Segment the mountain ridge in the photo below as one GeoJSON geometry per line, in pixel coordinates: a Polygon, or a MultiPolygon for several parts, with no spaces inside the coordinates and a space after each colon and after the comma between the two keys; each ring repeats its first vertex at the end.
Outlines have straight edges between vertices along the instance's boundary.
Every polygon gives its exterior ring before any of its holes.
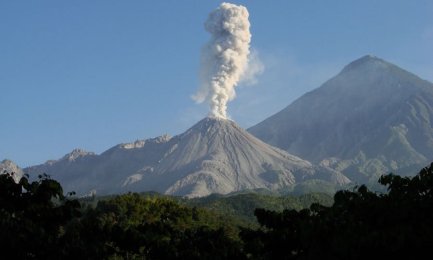
{"type": "Polygon", "coordinates": [[[328,183],[343,185],[351,182],[348,178],[336,171],[324,166],[315,165],[267,144],[254,137],[231,120],[207,117],[201,120],[183,133],[173,137],[164,136],[117,145],[98,155],[78,150],[73,150],[72,155],[81,155],[68,161],[71,153],[52,163],[25,168],[25,173],[34,174],[46,172],[66,186],[66,190],[73,190],[80,194],[100,194],[121,193],[129,191],[148,191],[152,190],[172,195],[178,195],[192,197],[199,197],[214,193],[224,194],[247,189],[263,188],[273,190],[290,187],[297,183],[305,181],[319,179],[328,183]]]}
{"type": "Polygon", "coordinates": [[[80,194],[106,194],[130,191],[145,191],[154,190],[165,194],[188,196],[202,196],[217,192],[224,194],[245,189],[276,189],[292,187],[298,184],[306,184],[302,189],[309,189],[307,182],[317,186],[330,184],[343,185],[353,181],[357,183],[376,182],[379,175],[390,172],[401,173],[410,172],[426,164],[433,154],[433,84],[391,63],[371,55],[367,55],[346,65],[339,74],[327,81],[318,88],[305,94],[281,111],[246,131],[230,120],[212,117],[206,117],[181,134],[171,137],[167,135],[116,145],[98,155],[77,148],[60,159],[25,168],[24,172],[32,175],[46,173],[59,180],[67,191],[76,191],[80,194]]]}

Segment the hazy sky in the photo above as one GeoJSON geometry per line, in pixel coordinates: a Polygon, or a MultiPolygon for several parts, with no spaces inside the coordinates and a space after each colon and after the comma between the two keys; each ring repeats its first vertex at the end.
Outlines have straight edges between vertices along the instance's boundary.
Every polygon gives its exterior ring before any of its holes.
{"type": "MultiPolygon", "coordinates": [[[[76,147],[99,153],[119,143],[158,136],[165,133],[172,135],[181,133],[208,113],[207,105],[198,105],[190,98],[197,90],[201,47],[210,39],[203,26],[208,14],[219,5],[220,1],[187,0],[179,1],[120,1],[116,0],[86,1],[47,1],[0,1],[0,159],[11,159],[23,167],[59,158],[76,147]]],[[[232,1],[249,8],[253,49],[266,68],[254,86],[238,86],[236,99],[229,103],[228,112],[233,119],[246,129],[285,107],[302,94],[316,87],[340,71],[344,65],[366,54],[372,54],[402,67],[429,81],[433,81],[433,1],[382,0],[360,1],[232,1]]]]}

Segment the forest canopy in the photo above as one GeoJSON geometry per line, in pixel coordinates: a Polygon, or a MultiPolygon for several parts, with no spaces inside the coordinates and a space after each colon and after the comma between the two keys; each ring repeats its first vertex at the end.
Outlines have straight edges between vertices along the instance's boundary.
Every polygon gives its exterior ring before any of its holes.
{"type": "MultiPolygon", "coordinates": [[[[262,201],[282,202],[257,195],[245,195],[223,202],[209,198],[189,204],[180,199],[154,195],[145,195],[134,193],[119,195],[99,200],[95,205],[63,194],[61,185],[44,174],[31,183],[26,175],[17,184],[10,173],[0,175],[0,234],[1,256],[16,259],[111,259],[156,259],[177,258],[200,259],[225,259],[235,257],[239,259],[315,259],[319,258],[354,259],[385,257],[390,258],[415,257],[425,255],[433,245],[433,164],[421,170],[415,177],[403,177],[391,174],[380,177],[379,183],[388,189],[385,193],[373,192],[363,185],[351,190],[343,190],[334,194],[334,203],[314,203],[308,208],[302,209],[294,204],[284,204],[284,210],[256,208],[254,213],[259,223],[255,225],[245,224],[246,218],[220,212],[231,204],[239,208],[238,212],[249,212],[254,205],[266,205],[262,201]],[[212,207],[206,207],[204,202],[212,203],[212,207]],[[261,199],[261,204],[255,201],[261,199]]],[[[319,198],[318,202],[327,201],[319,198]]]]}

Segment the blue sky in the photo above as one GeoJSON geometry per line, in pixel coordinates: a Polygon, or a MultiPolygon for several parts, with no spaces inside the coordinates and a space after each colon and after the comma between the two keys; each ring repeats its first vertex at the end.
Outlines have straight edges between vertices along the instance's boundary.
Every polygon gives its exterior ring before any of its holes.
{"type": "MultiPolygon", "coordinates": [[[[165,133],[172,135],[181,133],[207,114],[207,105],[196,105],[190,96],[197,90],[200,50],[210,37],[202,26],[208,15],[222,1],[119,1],[115,0],[93,1],[0,1],[0,159],[11,159],[23,167],[59,158],[76,147],[100,153],[116,144],[158,136],[165,133]]],[[[358,1],[232,1],[246,6],[250,13],[252,47],[265,67],[254,86],[238,86],[236,99],[229,103],[229,115],[246,129],[282,109],[302,94],[316,87],[339,72],[344,65],[366,54],[372,54],[398,65],[428,80],[433,82],[433,1],[406,1],[400,0],[358,1]]]]}

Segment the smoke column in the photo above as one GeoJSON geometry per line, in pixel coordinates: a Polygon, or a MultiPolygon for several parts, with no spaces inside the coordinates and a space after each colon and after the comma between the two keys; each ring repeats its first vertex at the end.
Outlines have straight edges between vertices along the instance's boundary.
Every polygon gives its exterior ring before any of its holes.
{"type": "Polygon", "coordinates": [[[235,97],[235,88],[245,71],[248,63],[249,47],[251,36],[249,29],[250,27],[248,10],[243,6],[239,6],[228,3],[222,3],[217,9],[210,13],[205,25],[205,29],[211,34],[211,39],[203,48],[201,58],[200,81],[200,86],[198,92],[192,97],[199,103],[206,101],[210,104],[210,115],[216,117],[227,118],[227,102],[231,100],[235,97]]]}

